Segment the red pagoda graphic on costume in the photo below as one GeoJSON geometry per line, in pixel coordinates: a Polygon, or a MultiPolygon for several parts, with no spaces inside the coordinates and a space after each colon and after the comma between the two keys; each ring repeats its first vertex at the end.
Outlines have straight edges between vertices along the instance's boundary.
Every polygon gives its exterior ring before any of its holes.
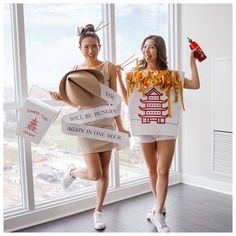
{"type": "Polygon", "coordinates": [[[168,99],[162,100],[161,101],[161,96],[164,95],[154,88],[151,89],[144,95],[148,98],[146,99],[140,99],[141,103],[145,104],[144,105],[144,107],[139,107],[140,110],[145,112],[145,114],[144,115],[138,114],[141,119],[143,124],[148,123],[154,122],[160,124],[164,124],[166,123],[166,119],[168,116],[168,114],[164,115],[162,113],[168,109],[168,104],[166,107],[162,107],[167,103],[168,99]]]}
{"type": "Polygon", "coordinates": [[[37,117],[34,118],[36,119],[33,119],[29,122],[25,128],[29,131],[33,133],[37,133],[37,128],[38,124],[37,117]]]}

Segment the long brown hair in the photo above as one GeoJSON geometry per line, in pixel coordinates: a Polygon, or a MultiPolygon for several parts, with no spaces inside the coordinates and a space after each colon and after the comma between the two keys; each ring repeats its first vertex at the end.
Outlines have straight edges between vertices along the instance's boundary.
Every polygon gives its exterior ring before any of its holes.
{"type": "MultiPolygon", "coordinates": [[[[156,63],[157,69],[164,70],[168,69],[167,55],[166,46],[164,39],[160,36],[156,35],[148,35],[143,41],[141,47],[141,51],[143,48],[145,43],[148,39],[152,39],[157,50],[157,54],[158,52],[156,63]]],[[[145,59],[143,58],[140,63],[141,69],[143,69],[147,67],[147,63],[145,59]]]]}

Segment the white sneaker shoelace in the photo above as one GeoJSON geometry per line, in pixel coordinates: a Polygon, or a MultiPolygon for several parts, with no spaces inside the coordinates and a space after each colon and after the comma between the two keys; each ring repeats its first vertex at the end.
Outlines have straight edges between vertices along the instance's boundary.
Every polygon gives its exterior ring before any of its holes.
{"type": "Polygon", "coordinates": [[[150,219],[151,221],[156,227],[159,233],[160,232],[170,232],[170,228],[167,225],[165,221],[165,218],[163,214],[155,214],[155,212],[153,212],[153,214],[150,219]]]}
{"type": "MultiPolygon", "coordinates": [[[[150,212],[148,212],[146,217],[148,221],[149,220],[150,220],[151,217],[156,208],[156,204],[154,204],[153,208],[148,211],[150,212]]],[[[162,213],[164,216],[165,218],[166,214],[166,208],[164,205],[162,213]]]]}
{"type": "Polygon", "coordinates": [[[98,230],[104,229],[106,226],[105,221],[104,221],[102,212],[96,211],[95,211],[93,216],[94,218],[94,228],[98,230]]]}

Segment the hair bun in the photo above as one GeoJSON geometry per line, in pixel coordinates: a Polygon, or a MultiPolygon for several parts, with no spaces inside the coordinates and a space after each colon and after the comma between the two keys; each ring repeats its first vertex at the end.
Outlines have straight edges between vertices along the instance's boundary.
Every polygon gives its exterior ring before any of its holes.
{"type": "Polygon", "coordinates": [[[87,32],[91,32],[95,33],[95,30],[93,25],[91,24],[89,24],[84,27],[77,27],[77,34],[79,37],[87,33],[87,32]]]}
{"type": "Polygon", "coordinates": [[[94,26],[91,24],[89,24],[84,27],[87,32],[95,32],[94,26]]]}

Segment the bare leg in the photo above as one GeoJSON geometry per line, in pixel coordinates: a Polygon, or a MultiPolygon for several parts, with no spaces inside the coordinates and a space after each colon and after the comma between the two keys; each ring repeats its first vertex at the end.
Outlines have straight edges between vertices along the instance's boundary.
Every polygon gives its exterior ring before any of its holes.
{"type": "Polygon", "coordinates": [[[77,168],[70,172],[73,177],[77,177],[88,180],[97,181],[96,187],[97,191],[97,202],[95,210],[100,211],[102,211],[102,208],[109,182],[109,166],[111,154],[111,151],[105,151],[107,152],[96,153],[84,154],[84,159],[86,163],[87,167],[88,168],[80,168],[82,169],[77,168]]]}
{"type": "Polygon", "coordinates": [[[157,143],[155,142],[151,143],[141,143],[141,146],[142,150],[146,165],[147,165],[148,173],[149,176],[151,189],[153,194],[154,198],[156,198],[156,187],[158,175],[157,174],[157,155],[156,157],[157,151],[157,143]]]}
{"type": "Polygon", "coordinates": [[[173,156],[175,149],[175,140],[162,140],[157,142],[158,154],[158,163],[157,167],[158,177],[156,188],[156,194],[157,192],[156,201],[156,211],[154,212],[161,214],[162,212],[163,207],[165,203],[167,193],[169,177],[169,171],[173,157],[173,156]]]}
{"type": "Polygon", "coordinates": [[[91,180],[93,180],[94,181],[99,179],[102,175],[102,168],[100,158],[100,154],[98,153],[91,153],[87,154],[84,154],[84,159],[86,163],[87,168],[77,168],[70,172],[73,177],[78,177],[82,179],[91,180]]]}
{"type": "Polygon", "coordinates": [[[109,183],[109,166],[111,155],[111,151],[106,151],[108,152],[104,152],[100,153],[100,159],[102,171],[102,176],[98,179],[96,187],[97,189],[97,202],[95,210],[102,212],[102,208],[105,197],[109,183]]]}

